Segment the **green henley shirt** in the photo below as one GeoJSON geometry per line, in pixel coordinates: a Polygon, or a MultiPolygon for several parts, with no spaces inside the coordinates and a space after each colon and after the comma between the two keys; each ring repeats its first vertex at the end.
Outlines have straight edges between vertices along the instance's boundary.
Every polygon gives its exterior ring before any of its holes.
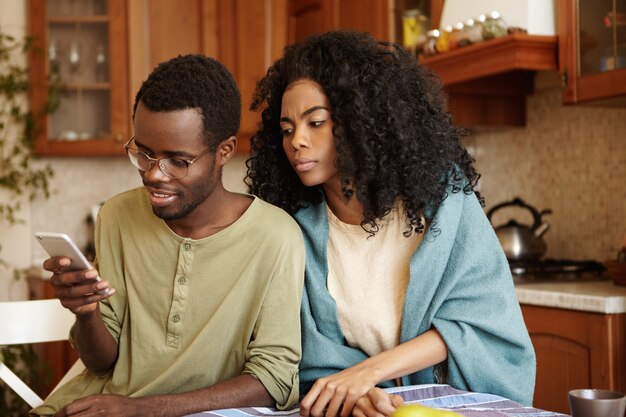
{"type": "Polygon", "coordinates": [[[100,304],[101,314],[108,329],[118,343],[119,355],[113,370],[105,377],[96,377],[85,371],[50,396],[43,405],[33,410],[37,414],[51,414],[75,399],[98,393],[111,393],[135,397],[186,392],[206,387],[242,374],[250,374],[259,380],[275,400],[278,408],[290,407],[298,401],[298,368],[301,352],[299,313],[304,273],[304,245],[299,227],[287,213],[257,198],[236,222],[214,235],[198,240],[179,237],[159,218],[154,215],[144,188],[137,188],[112,198],[101,208],[96,228],[97,263],[100,274],[118,292],[100,304]]]}

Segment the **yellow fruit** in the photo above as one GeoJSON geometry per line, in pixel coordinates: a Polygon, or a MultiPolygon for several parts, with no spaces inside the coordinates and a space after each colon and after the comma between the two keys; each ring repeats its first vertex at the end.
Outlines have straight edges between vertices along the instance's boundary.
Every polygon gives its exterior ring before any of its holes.
{"type": "Polygon", "coordinates": [[[452,411],[443,410],[429,407],[418,404],[408,404],[398,407],[391,415],[391,417],[462,417],[461,415],[452,411]]]}

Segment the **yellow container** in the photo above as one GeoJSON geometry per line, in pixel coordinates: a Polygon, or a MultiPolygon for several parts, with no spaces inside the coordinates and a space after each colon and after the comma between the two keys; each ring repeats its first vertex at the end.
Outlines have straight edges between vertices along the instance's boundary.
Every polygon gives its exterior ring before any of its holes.
{"type": "Polygon", "coordinates": [[[411,51],[415,51],[421,48],[426,41],[426,34],[429,29],[429,19],[417,9],[405,10],[402,15],[403,41],[403,46],[411,51]]]}
{"type": "Polygon", "coordinates": [[[399,407],[392,413],[390,417],[464,417],[459,414],[452,411],[433,408],[425,406],[418,404],[407,404],[399,407]]]}

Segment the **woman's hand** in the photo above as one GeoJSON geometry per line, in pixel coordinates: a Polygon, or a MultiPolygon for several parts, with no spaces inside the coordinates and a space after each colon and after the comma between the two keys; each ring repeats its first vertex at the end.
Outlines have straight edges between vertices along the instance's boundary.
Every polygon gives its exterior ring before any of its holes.
{"type": "MultiPolygon", "coordinates": [[[[342,417],[348,417],[358,401],[374,388],[378,383],[407,375],[444,361],[447,357],[447,347],[441,335],[433,328],[418,336],[391,349],[375,355],[352,367],[332,375],[318,379],[300,404],[300,412],[303,417],[334,417],[338,415],[342,417]]],[[[378,400],[383,395],[376,391],[371,399],[378,400]]],[[[362,406],[363,411],[368,407],[362,406]]]]}
{"type": "Polygon", "coordinates": [[[332,375],[317,380],[307,394],[300,403],[300,412],[303,417],[307,417],[311,416],[316,417],[334,417],[338,415],[342,417],[349,417],[358,400],[365,395],[378,383],[374,376],[374,372],[370,369],[365,369],[361,366],[357,365],[332,375]]]}
{"type": "Polygon", "coordinates": [[[369,391],[366,395],[360,398],[357,403],[352,412],[353,417],[381,417],[388,416],[392,413],[399,407],[404,404],[402,397],[394,394],[390,394],[379,388],[375,387],[369,391]]]}

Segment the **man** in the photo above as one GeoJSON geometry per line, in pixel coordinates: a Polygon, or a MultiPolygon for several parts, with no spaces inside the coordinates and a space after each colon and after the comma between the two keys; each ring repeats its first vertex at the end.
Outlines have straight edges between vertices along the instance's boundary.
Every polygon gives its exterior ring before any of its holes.
{"type": "Polygon", "coordinates": [[[68,272],[69,258],[54,257],[44,261],[44,268],[54,273],[50,281],[60,302],[77,316],[71,339],[88,371],[78,376],[48,398],[33,414],[77,415],[154,416],[183,415],[204,410],[252,405],[285,408],[298,402],[297,369],[301,353],[299,315],[304,265],[304,248],[299,228],[286,213],[252,196],[227,192],[221,181],[222,166],[234,155],[240,116],[240,96],[234,81],[223,65],[205,56],[180,56],[158,66],[138,91],[134,106],[134,136],[125,146],[129,159],[140,172],[144,186],[113,197],[101,208],[96,227],[96,270],[68,272]],[[103,281],[94,280],[99,273],[103,281]]]}

